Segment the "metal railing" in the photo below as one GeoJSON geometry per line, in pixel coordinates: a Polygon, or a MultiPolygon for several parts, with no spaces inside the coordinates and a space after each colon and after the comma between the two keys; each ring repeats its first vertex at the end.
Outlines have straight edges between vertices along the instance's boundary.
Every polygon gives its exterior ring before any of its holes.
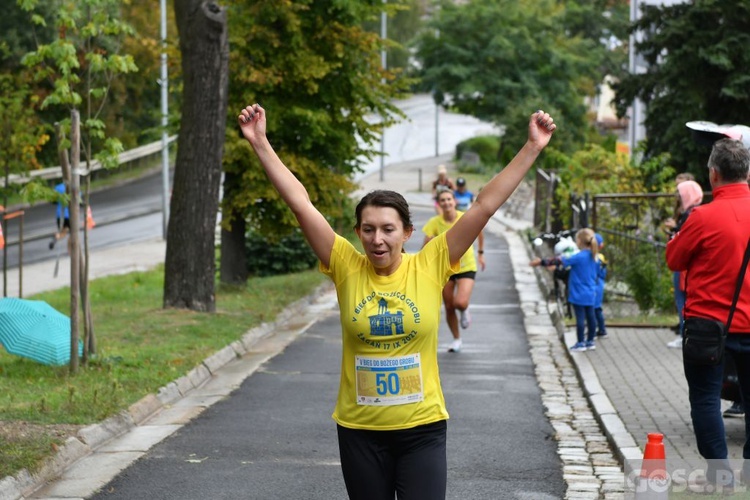
{"type": "MultiPolygon", "coordinates": [[[[559,180],[554,172],[545,172],[538,168],[536,179],[536,192],[534,222],[536,230],[546,232],[558,232],[562,229],[575,229],[590,227],[604,238],[605,246],[603,250],[608,262],[608,283],[624,283],[624,275],[632,266],[647,263],[660,274],[670,272],[665,261],[665,248],[670,236],[663,224],[664,220],[674,216],[675,193],[614,193],[573,195],[565,205],[565,212],[559,208],[564,204],[558,199],[555,189],[559,180]]],[[[706,191],[702,203],[708,203],[712,198],[711,193],[706,191]]]]}
{"type": "MultiPolygon", "coordinates": [[[[118,162],[120,165],[138,161],[162,153],[162,141],[160,140],[155,142],[128,150],[118,155],[118,162]]],[[[60,166],[55,166],[31,171],[26,174],[11,174],[8,179],[9,184],[23,184],[35,179],[53,180],[62,178],[62,171],[60,166]]],[[[86,175],[100,171],[104,169],[100,162],[94,160],[89,169],[82,169],[80,175],[86,175]]],[[[176,140],[177,136],[175,135],[168,138],[167,145],[176,140]]],[[[5,179],[0,177],[0,186],[5,187],[5,179]]]]}

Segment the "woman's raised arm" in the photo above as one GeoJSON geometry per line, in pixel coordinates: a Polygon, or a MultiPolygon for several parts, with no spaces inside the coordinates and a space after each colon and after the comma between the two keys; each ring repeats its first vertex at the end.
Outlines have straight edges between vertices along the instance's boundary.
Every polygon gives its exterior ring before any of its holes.
{"type": "Polygon", "coordinates": [[[305,187],[282,162],[270,144],[266,136],[266,112],[260,105],[254,104],[243,109],[238,117],[238,121],[243,135],[248,141],[257,155],[271,182],[294,214],[308,242],[323,265],[328,266],[335,238],[335,233],[326,219],[312,203],[305,187]]]}
{"type": "Polygon", "coordinates": [[[478,236],[489,220],[514,191],[523,179],[540,153],[548,144],[556,127],[550,115],[540,110],[531,115],[529,122],[528,138],[526,143],[513,159],[502,171],[495,175],[479,193],[476,199],[464,215],[447,233],[447,241],[449,248],[451,262],[457,262],[478,236]]]}

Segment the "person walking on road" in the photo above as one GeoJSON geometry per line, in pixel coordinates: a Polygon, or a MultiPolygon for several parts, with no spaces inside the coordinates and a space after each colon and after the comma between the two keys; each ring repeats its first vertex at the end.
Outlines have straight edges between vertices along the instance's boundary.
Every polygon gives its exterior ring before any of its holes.
{"type": "Polygon", "coordinates": [[[570,256],[555,257],[550,259],[535,258],[530,262],[531,266],[547,266],[561,264],[566,267],[570,267],[570,274],[568,280],[568,302],[573,305],[576,321],[577,342],[569,349],[574,352],[578,352],[596,349],[596,324],[595,309],[597,286],[600,266],[596,257],[598,252],[598,246],[595,234],[591,229],[585,228],[576,232],[576,244],[580,251],[570,256]]]}
{"type": "Polygon", "coordinates": [[[348,495],[352,499],[393,499],[396,492],[400,500],[445,498],[447,477],[446,441],[448,416],[440,383],[437,361],[437,345],[442,291],[450,276],[459,270],[460,259],[471,246],[489,220],[520,183],[537,157],[550,141],[556,126],[549,114],[539,111],[530,116],[527,142],[510,163],[487,184],[473,205],[453,227],[432,240],[416,254],[405,254],[404,245],[414,231],[407,202],[398,192],[382,190],[373,191],[362,197],[355,210],[355,231],[362,245],[364,255],[346,239],[334,232],[328,221],[312,203],[304,186],[282,162],[266,138],[266,111],[257,103],[240,110],[238,123],[274,187],[293,212],[308,242],[320,261],[320,270],[332,279],[337,291],[342,331],[342,360],[338,398],[333,415],[337,428],[341,466],[348,495]]]}
{"type": "Polygon", "coordinates": [[[454,195],[456,202],[456,209],[462,212],[465,212],[473,202],[475,197],[474,193],[467,188],[466,178],[460,177],[456,179],[456,188],[454,191],[454,195]]]}
{"type": "MultiPolygon", "coordinates": [[[[726,323],[728,318],[745,252],[750,236],[750,190],[747,183],[748,172],[750,168],[750,153],[739,140],[722,139],[714,143],[708,162],[709,176],[714,201],[694,208],[679,230],[667,244],[666,258],[669,269],[687,273],[687,298],[684,309],[685,321],[694,318],[706,318],[726,323]]],[[[750,273],[746,273],[726,340],[724,356],[718,365],[697,364],[683,358],[685,376],[688,384],[692,423],[700,455],[708,460],[707,478],[712,485],[723,484],[731,487],[732,470],[726,463],[728,453],[720,397],[726,356],[731,356],[736,365],[743,402],[750,400],[750,273]]],[[[750,419],[746,413],[746,439],[743,452],[745,463],[743,474],[746,482],[750,475],[750,419]]]]}
{"type": "Polygon", "coordinates": [[[55,212],[57,230],[49,243],[49,249],[52,250],[60,239],[64,238],[69,234],[70,228],[70,218],[68,205],[63,203],[63,198],[66,194],[66,186],[64,182],[60,182],[53,188],[58,194],[58,200],[56,203],[56,214],[55,212]]]}
{"type": "Polygon", "coordinates": [[[437,216],[441,214],[441,209],[438,200],[438,195],[445,190],[455,190],[455,185],[452,179],[448,177],[447,168],[442,164],[437,167],[437,176],[432,185],[432,195],[437,216]]]}
{"type": "MultiPolygon", "coordinates": [[[[471,320],[469,305],[478,267],[477,260],[483,272],[485,270],[484,247],[484,234],[481,230],[478,237],[478,259],[475,259],[473,244],[460,259],[460,267],[459,272],[451,276],[442,293],[446,314],[446,320],[453,337],[454,338],[447,352],[460,352],[462,345],[462,341],[459,329],[459,313],[461,328],[466,329],[470,326],[471,320]]],[[[425,234],[423,246],[431,240],[449,229],[463,216],[464,212],[456,210],[456,200],[453,191],[443,191],[438,196],[438,201],[443,215],[437,215],[428,220],[422,230],[425,234]]]]}

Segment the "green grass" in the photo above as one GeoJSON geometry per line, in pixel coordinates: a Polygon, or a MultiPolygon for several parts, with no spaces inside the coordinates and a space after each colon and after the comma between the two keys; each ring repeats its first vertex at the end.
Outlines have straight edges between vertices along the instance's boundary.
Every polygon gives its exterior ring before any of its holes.
{"type": "Polygon", "coordinates": [[[10,475],[22,469],[32,470],[38,466],[40,458],[49,455],[59,445],[62,440],[45,433],[38,433],[33,436],[26,436],[21,439],[15,438],[9,439],[0,437],[0,476],[10,475]]]}
{"type": "MultiPolygon", "coordinates": [[[[250,329],[266,321],[271,321],[289,304],[312,292],[326,278],[315,270],[291,275],[250,279],[245,287],[218,287],[217,292],[217,313],[211,314],[162,308],[163,266],[153,271],[101,278],[91,282],[91,300],[98,353],[75,375],[70,375],[67,367],[50,367],[0,351],[0,422],[22,422],[41,425],[70,424],[84,425],[98,422],[126,408],[146,395],[184,375],[210,355],[239,338],[250,329]]],[[[0,478],[15,474],[24,467],[33,470],[64,440],[53,435],[12,437],[0,432],[0,478]]],[[[44,300],[65,314],[69,314],[69,292],[68,288],[28,298],[44,300]]]]}

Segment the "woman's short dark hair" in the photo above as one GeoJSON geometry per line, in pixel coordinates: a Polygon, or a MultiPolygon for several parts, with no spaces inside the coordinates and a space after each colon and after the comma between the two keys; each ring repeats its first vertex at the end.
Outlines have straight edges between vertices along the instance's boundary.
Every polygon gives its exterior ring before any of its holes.
{"type": "Polygon", "coordinates": [[[722,181],[727,182],[743,182],[747,180],[750,166],[750,151],[745,147],[741,141],[726,138],[717,141],[714,143],[711,154],[708,161],[708,166],[714,168],[718,171],[722,181]]]}
{"type": "Polygon", "coordinates": [[[402,195],[394,191],[388,190],[374,190],[363,197],[357,205],[355,211],[356,220],[355,229],[359,229],[361,225],[362,212],[367,206],[384,207],[389,207],[396,210],[406,230],[411,229],[413,225],[411,220],[411,216],[408,204],[402,195]]]}

